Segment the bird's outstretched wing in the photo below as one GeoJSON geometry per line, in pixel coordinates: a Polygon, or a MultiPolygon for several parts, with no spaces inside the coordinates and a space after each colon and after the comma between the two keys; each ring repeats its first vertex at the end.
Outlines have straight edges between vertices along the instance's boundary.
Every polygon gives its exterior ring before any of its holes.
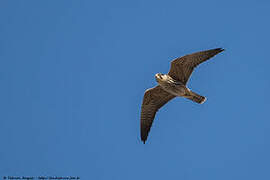
{"type": "Polygon", "coordinates": [[[176,96],[172,95],[164,90],[163,90],[161,86],[158,85],[157,87],[151,88],[147,90],[146,91],[144,95],[141,111],[141,121],[140,119],[141,127],[141,140],[145,143],[146,140],[151,127],[156,113],[158,110],[160,108],[176,96]]]}
{"type": "Polygon", "coordinates": [[[173,78],[180,81],[185,84],[186,84],[195,67],[201,63],[209,59],[219,53],[225,50],[221,48],[216,48],[218,49],[214,49],[198,52],[181,57],[176,59],[171,62],[171,66],[170,70],[168,74],[169,75],[173,78]]]}

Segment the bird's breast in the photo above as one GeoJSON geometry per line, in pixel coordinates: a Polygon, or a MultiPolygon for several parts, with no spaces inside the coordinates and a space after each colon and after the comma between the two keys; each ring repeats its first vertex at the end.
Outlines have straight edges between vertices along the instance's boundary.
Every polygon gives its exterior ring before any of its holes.
{"type": "Polygon", "coordinates": [[[171,94],[172,94],[176,96],[184,96],[186,94],[187,88],[181,83],[176,83],[166,82],[162,82],[164,83],[159,83],[160,86],[166,91],[171,94]]]}

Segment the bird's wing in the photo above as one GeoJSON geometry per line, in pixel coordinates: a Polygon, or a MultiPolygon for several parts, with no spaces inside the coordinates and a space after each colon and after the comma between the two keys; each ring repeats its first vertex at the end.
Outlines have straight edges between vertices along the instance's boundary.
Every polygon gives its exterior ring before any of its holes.
{"type": "Polygon", "coordinates": [[[171,62],[171,66],[170,70],[168,74],[169,75],[173,78],[180,81],[185,84],[186,84],[192,72],[196,66],[205,61],[209,59],[219,53],[223,51],[225,49],[219,48],[215,49],[214,49],[198,52],[181,57],[176,59],[171,62]]]}
{"type": "Polygon", "coordinates": [[[170,100],[176,96],[172,95],[164,90],[163,90],[161,86],[158,85],[157,87],[151,88],[147,90],[146,91],[144,95],[141,111],[141,118],[140,122],[141,126],[141,140],[145,143],[146,140],[151,127],[156,113],[160,107],[161,108],[164,105],[170,100]]]}

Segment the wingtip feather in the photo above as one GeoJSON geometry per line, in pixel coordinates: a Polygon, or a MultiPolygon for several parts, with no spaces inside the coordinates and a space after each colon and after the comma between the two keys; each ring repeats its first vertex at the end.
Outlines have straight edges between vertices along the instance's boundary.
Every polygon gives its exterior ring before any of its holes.
{"type": "Polygon", "coordinates": [[[217,51],[221,52],[226,50],[223,48],[217,48],[214,50],[219,50],[217,51]]]}

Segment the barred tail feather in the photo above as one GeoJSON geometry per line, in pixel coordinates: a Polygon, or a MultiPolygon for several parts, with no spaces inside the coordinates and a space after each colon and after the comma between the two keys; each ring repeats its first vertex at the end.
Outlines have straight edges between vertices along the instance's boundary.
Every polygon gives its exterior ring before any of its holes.
{"type": "Polygon", "coordinates": [[[187,98],[197,103],[203,104],[206,100],[206,97],[199,95],[193,92],[190,92],[190,96],[186,97],[187,98]]]}

